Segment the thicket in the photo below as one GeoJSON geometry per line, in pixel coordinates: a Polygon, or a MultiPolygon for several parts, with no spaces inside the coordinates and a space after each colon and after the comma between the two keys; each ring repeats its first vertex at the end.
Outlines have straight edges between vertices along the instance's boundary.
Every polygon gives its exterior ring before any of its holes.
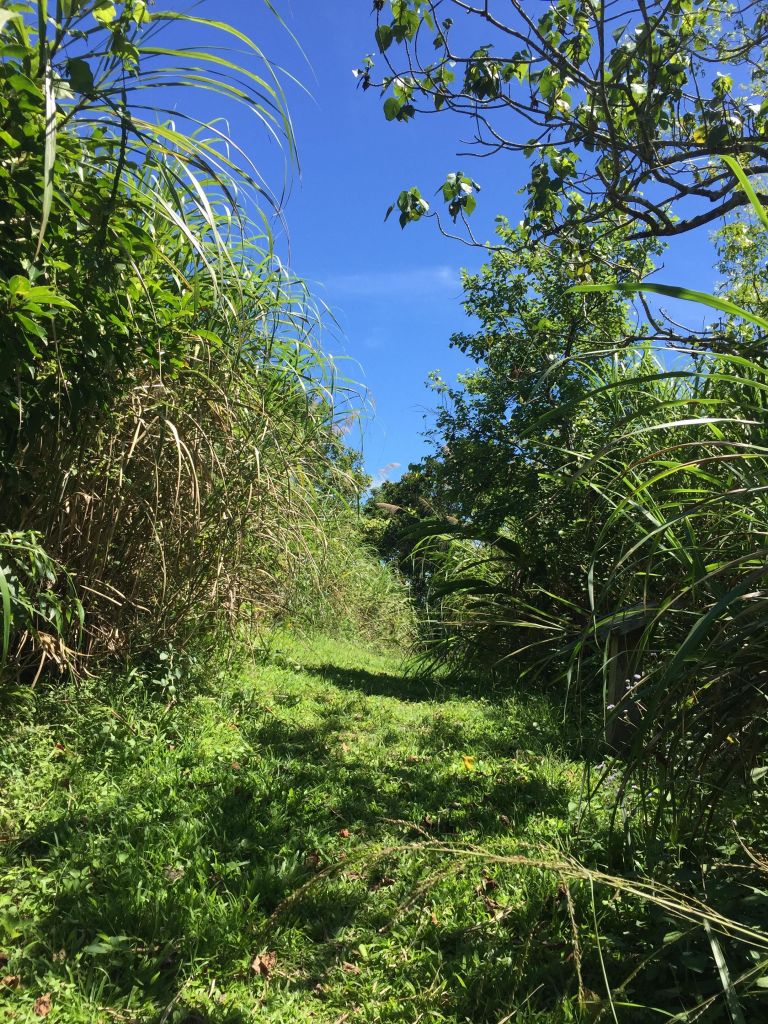
{"type": "MultiPolygon", "coordinates": [[[[766,171],[765,9],[689,2],[596,5],[560,0],[535,13],[525,4],[405,3],[375,3],[377,49],[357,71],[364,89],[380,86],[387,120],[408,121],[428,112],[472,118],[475,151],[493,158],[519,152],[531,162],[523,221],[514,230],[503,220],[483,268],[464,277],[466,311],[480,327],[451,340],[476,366],[454,384],[432,379],[439,400],[429,456],[373,495],[368,511],[380,553],[411,575],[431,658],[503,676],[517,685],[555,687],[577,732],[583,710],[600,709],[605,760],[585,785],[585,797],[607,792],[624,835],[625,863],[670,880],[675,869],[758,847],[764,838],[768,681],[766,639],[766,333],[766,215],[760,177],[766,171]],[[665,240],[726,217],[716,240],[723,282],[716,296],[649,279],[665,240]],[[697,301],[710,322],[699,330],[679,325],[663,311],[668,298],[697,301]]],[[[450,230],[416,187],[402,191],[394,203],[402,227],[428,217],[475,245],[472,222],[480,185],[468,174],[453,170],[437,190],[456,228],[450,230]]],[[[731,1020],[743,1019],[727,968],[721,978],[731,1020]]],[[[726,884],[707,890],[716,901],[734,880],[728,870],[726,884]]]]}
{"type": "Polygon", "coordinates": [[[205,90],[226,104],[243,105],[265,136],[282,143],[290,162],[295,146],[278,76],[255,44],[231,27],[168,11],[151,12],[144,0],[40,3],[7,3],[0,11],[0,599],[2,661],[11,677],[33,680],[48,669],[94,671],[105,661],[209,646],[245,621],[265,622],[295,603],[296,580],[312,576],[326,529],[364,483],[345,447],[339,420],[350,415],[350,394],[319,345],[320,319],[302,283],[284,269],[272,248],[268,224],[280,211],[267,186],[220,122],[204,126],[196,120],[194,94],[205,90]]]}
{"type": "MultiPolygon", "coordinates": [[[[433,428],[434,454],[373,499],[400,522],[380,532],[380,552],[418,576],[435,657],[505,666],[521,679],[544,678],[570,695],[602,700],[607,739],[626,761],[622,790],[638,782],[651,834],[668,827],[673,837],[701,835],[724,796],[746,800],[764,772],[768,680],[765,645],[765,329],[764,235],[768,218],[751,182],[764,168],[765,81],[756,57],[765,45],[766,18],[759,6],[738,15],[718,5],[625,3],[606,10],[561,0],[537,18],[515,1],[507,15],[459,4],[376,3],[376,41],[387,71],[380,82],[387,119],[405,122],[426,109],[472,116],[478,129],[476,145],[492,153],[523,150],[532,163],[525,219],[514,231],[503,222],[482,272],[465,276],[465,307],[481,328],[452,340],[478,367],[452,386],[433,380],[444,401],[433,428]],[[753,211],[724,229],[722,269],[728,273],[720,297],[646,281],[665,236],[684,232],[744,206],[753,211]],[[715,322],[701,332],[685,331],[648,300],[655,295],[697,300],[715,311],[715,322]],[[523,113],[539,132],[523,144],[510,128],[509,115],[523,113]],[[472,50],[473,20],[482,23],[494,42],[472,50]],[[701,200],[695,213],[669,205],[682,197],[701,200]]],[[[469,231],[478,188],[471,178],[456,171],[441,187],[451,218],[469,231]]],[[[428,215],[428,205],[413,188],[398,198],[402,226],[428,215]]],[[[375,60],[369,57],[359,72],[364,88],[374,84],[375,60]]]]}

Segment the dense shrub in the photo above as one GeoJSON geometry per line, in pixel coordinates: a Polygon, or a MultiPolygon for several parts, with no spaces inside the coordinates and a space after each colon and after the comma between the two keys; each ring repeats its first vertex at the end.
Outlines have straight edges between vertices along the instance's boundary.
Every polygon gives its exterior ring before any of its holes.
{"type": "MultiPolygon", "coordinates": [[[[92,668],[106,655],[125,655],[202,637],[245,614],[258,617],[284,603],[295,540],[321,527],[313,506],[343,472],[330,365],[315,343],[316,318],[303,288],[281,269],[265,233],[270,200],[253,176],[232,164],[229,143],[219,128],[197,129],[177,100],[194,88],[209,88],[225,101],[240,101],[293,151],[278,82],[254,45],[219,23],[202,27],[246,46],[243,67],[219,57],[214,49],[192,55],[159,43],[157,29],[184,31],[184,18],[168,12],[152,15],[141,0],[112,5],[92,1],[59,7],[57,22],[38,5],[18,4],[3,13],[0,112],[0,529],[33,535],[42,558],[63,567],[66,593],[74,588],[85,618],[62,613],[31,629],[19,598],[2,603],[4,649],[36,664],[52,659],[46,629],[58,638],[70,666],[83,654],[92,668]],[[164,86],[174,88],[175,120],[163,119],[164,86]],[[142,89],[151,90],[153,109],[146,117],[142,89]]],[[[16,577],[5,546],[0,561],[7,591],[16,577]]]]}

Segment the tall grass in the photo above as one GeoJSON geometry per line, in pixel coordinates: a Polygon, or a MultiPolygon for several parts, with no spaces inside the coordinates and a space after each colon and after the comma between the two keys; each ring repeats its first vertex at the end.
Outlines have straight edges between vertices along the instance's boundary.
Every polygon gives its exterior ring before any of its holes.
{"type": "MultiPolygon", "coordinates": [[[[259,619],[284,602],[294,568],[310,551],[301,540],[319,526],[317,498],[345,474],[334,424],[342,403],[333,366],[317,345],[318,318],[303,286],[284,270],[272,251],[268,227],[275,202],[246,155],[219,125],[201,126],[194,115],[194,91],[208,90],[224,101],[242,103],[292,157],[295,145],[278,78],[256,44],[228,25],[166,11],[154,15],[144,3],[58,5],[55,13],[40,3],[14,5],[3,22],[0,181],[6,188],[6,216],[0,229],[0,291],[4,357],[0,378],[0,529],[34,532],[48,557],[65,567],[85,617],[60,621],[60,641],[82,668],[171,643],[182,646],[248,617],[259,619]],[[173,35],[186,27],[241,47],[241,62],[221,56],[217,46],[173,48],[173,35]],[[173,100],[173,121],[163,108],[173,100]]],[[[35,672],[51,657],[25,623],[22,606],[4,587],[3,648],[22,672],[35,672]]]]}
{"type": "MultiPolygon", "coordinates": [[[[625,424],[598,452],[576,453],[563,485],[571,493],[583,492],[592,499],[594,540],[578,601],[546,581],[522,586],[516,552],[505,548],[504,537],[484,539],[482,545],[452,541],[444,558],[443,581],[433,589],[438,603],[434,627],[436,654],[513,667],[519,677],[561,682],[566,692],[602,701],[607,733],[621,732],[624,764],[620,798],[634,782],[644,816],[654,834],[664,824],[675,836],[703,834],[722,798],[746,793],[763,771],[768,694],[766,546],[768,531],[768,450],[764,438],[768,369],[740,355],[708,354],[697,357],[686,371],[657,369],[655,415],[633,412],[628,402],[625,424]]],[[[591,396],[593,401],[630,386],[608,378],[591,396]]]]}
{"type": "Polygon", "coordinates": [[[407,586],[396,570],[380,561],[376,553],[366,544],[356,513],[342,507],[323,517],[323,531],[307,537],[312,553],[302,564],[284,610],[285,619],[294,627],[304,632],[357,641],[378,649],[394,649],[404,653],[416,644],[416,617],[407,586]]]}

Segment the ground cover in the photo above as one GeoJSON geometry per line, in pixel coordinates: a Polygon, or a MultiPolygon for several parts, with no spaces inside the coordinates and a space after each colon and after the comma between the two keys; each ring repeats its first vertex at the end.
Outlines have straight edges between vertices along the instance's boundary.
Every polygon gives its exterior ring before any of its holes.
{"type": "MultiPolygon", "coordinates": [[[[0,1021],[60,1024],[266,1022],[553,1022],[611,1018],[602,969],[610,974],[615,1004],[632,1002],[620,986],[651,950],[638,928],[650,909],[610,891],[600,893],[549,871],[492,860],[546,847],[556,855],[570,849],[598,861],[606,854],[606,823],[598,816],[575,830],[583,767],[570,752],[561,706],[533,694],[478,696],[478,684],[407,676],[398,657],[377,655],[334,640],[295,641],[281,635],[264,658],[192,687],[167,672],[155,680],[134,674],[97,691],[86,683],[41,695],[21,690],[3,740],[0,809],[0,1021]]],[[[707,956],[691,967],[712,978],[707,956]]]]}
{"type": "Polygon", "coordinates": [[[92,704],[90,694],[73,689],[29,700],[5,744],[2,810],[2,945],[7,983],[0,1001],[0,1019],[36,1021],[35,1002],[50,992],[50,1022],[252,1019],[275,1021],[408,1020],[498,1019],[514,1005],[543,1006],[574,988],[572,951],[556,880],[542,873],[491,869],[430,851],[431,845],[482,842],[498,852],[517,850],[522,839],[556,845],[568,834],[568,808],[580,783],[580,766],[559,753],[557,710],[541,699],[476,699],[454,684],[407,678],[397,658],[377,656],[337,642],[290,643],[279,637],[268,661],[229,675],[178,703],[139,679],[114,684],[111,704],[92,704]]]}

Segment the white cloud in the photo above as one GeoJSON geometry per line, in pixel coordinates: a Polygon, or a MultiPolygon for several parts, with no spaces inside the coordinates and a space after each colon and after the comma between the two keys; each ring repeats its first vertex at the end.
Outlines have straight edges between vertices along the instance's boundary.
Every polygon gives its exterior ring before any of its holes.
{"type": "Polygon", "coordinates": [[[330,297],[335,293],[348,296],[376,298],[409,297],[424,299],[434,294],[444,297],[449,294],[458,295],[461,289],[461,279],[458,269],[445,265],[415,268],[410,270],[401,269],[389,271],[377,271],[332,275],[324,281],[330,297]]]}

